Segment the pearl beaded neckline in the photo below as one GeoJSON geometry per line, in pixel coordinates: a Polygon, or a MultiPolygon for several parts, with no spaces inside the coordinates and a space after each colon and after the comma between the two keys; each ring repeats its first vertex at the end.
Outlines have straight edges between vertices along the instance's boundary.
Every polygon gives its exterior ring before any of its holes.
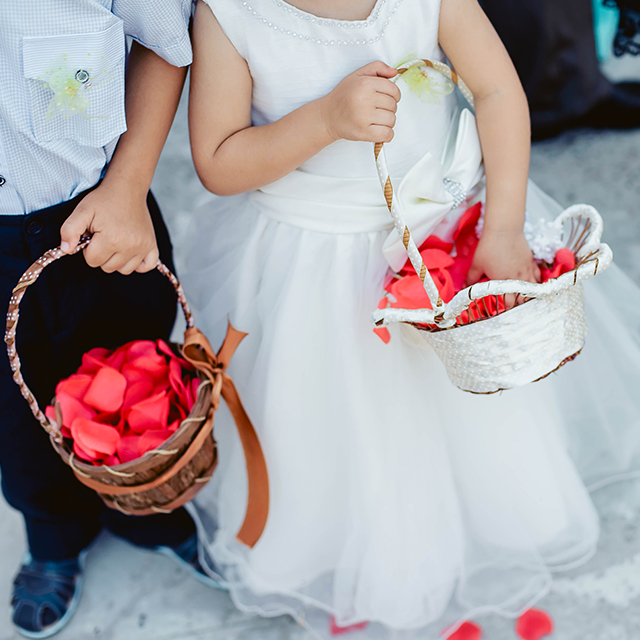
{"type": "Polygon", "coordinates": [[[296,7],[283,0],[271,0],[274,4],[283,10],[300,18],[323,26],[347,28],[359,28],[373,25],[378,19],[383,7],[386,3],[386,0],[378,0],[372,10],[368,17],[362,20],[342,20],[319,17],[296,7]]]}
{"type": "MultiPolygon", "coordinates": [[[[344,45],[365,45],[374,43],[382,39],[393,17],[404,0],[397,0],[385,20],[380,26],[380,30],[376,36],[362,39],[345,39],[337,38],[327,39],[317,38],[288,29],[269,20],[253,8],[248,0],[239,0],[245,9],[265,25],[274,30],[291,37],[325,46],[344,45]]],[[[365,21],[348,21],[334,20],[317,17],[311,14],[300,11],[288,4],[279,0],[272,0],[276,5],[288,13],[306,21],[324,27],[333,27],[355,30],[374,26],[381,14],[383,7],[387,4],[387,0],[379,0],[371,15],[365,21]]]]}

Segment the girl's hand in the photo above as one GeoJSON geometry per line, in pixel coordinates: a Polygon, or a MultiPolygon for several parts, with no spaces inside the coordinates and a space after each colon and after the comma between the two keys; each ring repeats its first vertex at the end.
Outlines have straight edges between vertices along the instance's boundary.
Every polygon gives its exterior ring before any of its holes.
{"type": "Polygon", "coordinates": [[[320,99],[322,118],[330,137],[334,140],[344,139],[355,141],[382,142],[386,143],[392,140],[396,116],[397,104],[401,96],[399,88],[388,79],[398,74],[397,70],[377,60],[359,69],[345,78],[326,96],[320,99]]]}
{"type": "Polygon", "coordinates": [[[535,283],[540,282],[541,276],[540,270],[535,261],[532,253],[522,231],[494,231],[485,229],[477,247],[472,264],[467,277],[467,285],[471,285],[479,281],[485,275],[491,280],[522,280],[535,283]]]}

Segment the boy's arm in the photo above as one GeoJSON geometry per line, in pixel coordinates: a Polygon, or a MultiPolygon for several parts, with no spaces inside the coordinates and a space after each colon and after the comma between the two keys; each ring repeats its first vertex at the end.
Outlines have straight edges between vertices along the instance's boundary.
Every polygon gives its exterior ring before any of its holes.
{"type": "Polygon", "coordinates": [[[125,97],[128,130],[121,136],[102,183],[82,200],[61,228],[62,250],[69,251],[76,246],[82,234],[87,230],[93,234],[92,242],[85,251],[85,259],[91,267],[100,267],[107,272],[119,271],[124,274],[149,271],[155,267],[158,257],[155,235],[146,202],[147,196],[158,160],[175,115],[186,75],[186,67],[175,67],[134,41],[128,61],[125,97]]]}
{"type": "Polygon", "coordinates": [[[501,41],[476,0],[442,0],[439,30],[439,42],[456,71],[467,83],[475,98],[477,121],[485,164],[487,188],[486,215],[482,238],[469,274],[469,283],[476,281],[485,273],[490,279],[520,279],[534,281],[540,277],[523,234],[530,150],[530,125],[527,101],[515,69],[501,41]]]}

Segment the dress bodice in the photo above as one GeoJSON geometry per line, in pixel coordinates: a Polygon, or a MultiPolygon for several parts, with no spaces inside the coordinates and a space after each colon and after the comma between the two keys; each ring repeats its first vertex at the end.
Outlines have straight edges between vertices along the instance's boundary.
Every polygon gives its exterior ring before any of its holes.
{"type": "MultiPolygon", "coordinates": [[[[368,63],[379,59],[393,67],[408,58],[420,57],[441,60],[444,56],[437,42],[440,0],[378,0],[367,19],[358,22],[320,18],[294,7],[283,0],[206,0],[228,37],[249,66],[253,80],[252,118],[255,126],[273,122],[306,103],[327,94],[347,75],[368,63]]],[[[398,110],[394,141],[387,148],[391,176],[401,178],[428,151],[439,157],[457,107],[455,94],[439,95],[437,91],[421,98],[401,79],[398,83],[403,95],[398,110]]],[[[371,143],[342,141],[331,145],[302,165],[300,171],[325,177],[365,179],[377,178],[371,143]]]]}

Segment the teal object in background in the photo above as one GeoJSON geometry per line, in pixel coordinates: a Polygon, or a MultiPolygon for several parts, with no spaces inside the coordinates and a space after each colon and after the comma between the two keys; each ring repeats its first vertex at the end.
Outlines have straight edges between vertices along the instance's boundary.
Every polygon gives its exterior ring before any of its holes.
{"type": "Polygon", "coordinates": [[[605,7],[602,0],[592,0],[594,18],[595,34],[598,57],[602,63],[611,57],[613,52],[613,42],[617,29],[619,18],[619,9],[615,8],[605,7]]]}

